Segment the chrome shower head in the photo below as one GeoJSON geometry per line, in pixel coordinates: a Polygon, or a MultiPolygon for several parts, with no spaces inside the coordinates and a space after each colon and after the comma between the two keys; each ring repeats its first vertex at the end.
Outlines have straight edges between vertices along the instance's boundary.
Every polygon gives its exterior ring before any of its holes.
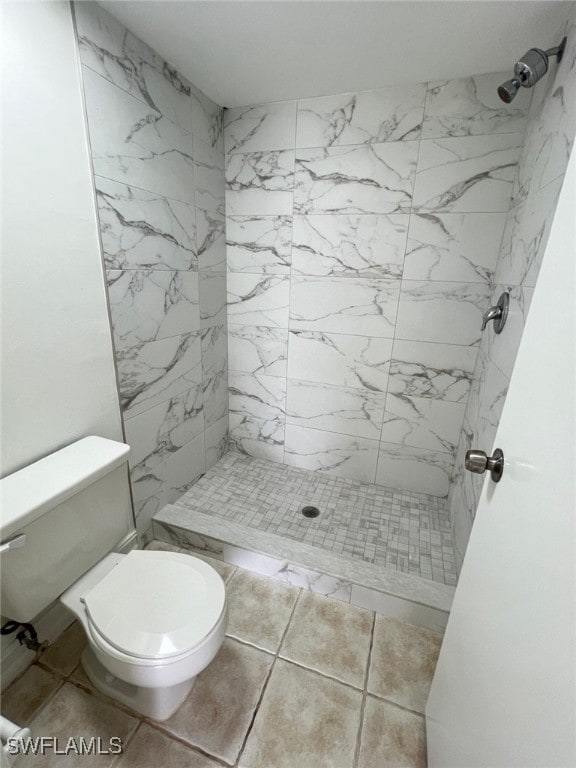
{"type": "Polygon", "coordinates": [[[566,42],[566,38],[564,38],[559,46],[549,49],[545,51],[537,48],[532,48],[515,64],[514,71],[514,76],[498,87],[498,94],[502,101],[506,103],[510,103],[519,91],[520,87],[531,88],[545,75],[548,70],[550,57],[556,55],[560,61],[566,42]]]}

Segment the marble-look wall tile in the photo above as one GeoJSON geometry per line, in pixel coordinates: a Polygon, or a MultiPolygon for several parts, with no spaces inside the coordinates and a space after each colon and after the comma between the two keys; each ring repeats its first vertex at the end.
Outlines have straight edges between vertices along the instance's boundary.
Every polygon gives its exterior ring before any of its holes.
{"type": "Polygon", "coordinates": [[[457,446],[464,417],[465,404],[439,400],[388,393],[381,435],[381,441],[454,454],[457,446]]]}
{"type": "Polygon", "coordinates": [[[200,309],[200,324],[201,328],[211,327],[216,325],[221,326],[225,324],[226,320],[226,300],[227,282],[225,273],[209,272],[199,272],[199,279],[200,309]]]}
{"type": "Polygon", "coordinates": [[[561,176],[540,190],[531,191],[528,197],[510,210],[507,217],[495,278],[495,282],[531,286],[535,285],[547,242],[563,180],[561,176]]]}
{"type": "Polygon", "coordinates": [[[408,141],[404,142],[376,143],[364,146],[336,147],[313,149],[298,149],[296,153],[294,195],[294,210],[298,213],[391,213],[408,211],[411,205],[418,148],[418,142],[408,141]]]}
{"type": "Polygon", "coordinates": [[[125,92],[84,66],[83,73],[94,174],[157,193],[163,196],[194,204],[194,169],[192,143],[192,135],[165,117],[161,113],[125,92]]]}
{"type": "Polygon", "coordinates": [[[534,112],[531,111],[525,136],[523,149],[514,190],[514,198],[516,202],[527,197],[528,193],[544,187],[556,178],[564,175],[576,133],[576,89],[574,85],[574,73],[576,69],[576,14],[573,6],[564,33],[567,37],[567,42],[562,59],[556,67],[553,61],[548,74],[540,85],[540,93],[546,96],[536,103],[534,112]]]}
{"type": "Polygon", "coordinates": [[[261,419],[241,413],[235,413],[230,411],[230,449],[248,455],[281,463],[283,462],[284,454],[285,421],[283,416],[278,415],[267,419],[261,419]]]}
{"type": "Polygon", "coordinates": [[[478,347],[462,346],[447,344],[436,344],[424,342],[395,340],[393,348],[388,392],[409,398],[413,396],[466,404],[469,394],[478,352],[478,347]]]}
{"type": "Polygon", "coordinates": [[[296,101],[286,101],[246,107],[227,109],[224,116],[225,136],[225,149],[226,153],[248,152],[289,149],[293,148],[296,126],[296,101]]]}
{"type": "Polygon", "coordinates": [[[164,60],[111,16],[95,2],[78,2],[75,6],[80,56],[82,63],[112,83],[154,109],[190,133],[192,129],[191,84],[164,60]]]}
{"type": "Polygon", "coordinates": [[[423,84],[392,86],[378,90],[305,99],[298,102],[298,115],[296,139],[296,147],[316,147],[365,144],[375,142],[396,141],[420,138],[426,89],[423,84]]]}
{"type": "Polygon", "coordinates": [[[286,420],[287,424],[378,440],[381,432],[385,398],[383,394],[355,388],[347,388],[295,380],[288,380],[286,407],[286,420]]]}
{"type": "Polygon", "coordinates": [[[233,272],[245,272],[273,274],[289,274],[291,262],[292,230],[292,219],[288,216],[228,216],[226,222],[226,248],[227,268],[233,272]]]}
{"type": "Polygon", "coordinates": [[[206,472],[219,461],[227,453],[229,445],[229,419],[227,414],[205,430],[206,472]]]}
{"type": "Polygon", "coordinates": [[[206,427],[211,426],[226,416],[228,412],[228,366],[226,328],[222,326],[212,326],[202,330],[201,335],[203,398],[204,416],[206,427]]]}
{"type": "Polygon", "coordinates": [[[223,114],[224,110],[210,99],[201,91],[192,84],[191,89],[192,127],[192,132],[195,140],[199,140],[219,149],[219,150],[224,155],[223,130],[223,114]]]}
{"type": "Polygon", "coordinates": [[[452,283],[411,281],[403,280],[398,309],[395,334],[397,339],[434,342],[469,346],[479,342],[481,333],[480,329],[483,314],[489,305],[490,289],[488,285],[479,283],[452,283]]]}
{"type": "Polygon", "coordinates": [[[508,211],[514,179],[522,141],[522,134],[516,133],[425,140],[421,141],[414,192],[414,207],[421,211],[488,212],[508,211]]]}
{"type": "Polygon", "coordinates": [[[224,272],[226,268],[226,237],[225,233],[226,225],[224,215],[217,212],[198,209],[196,213],[196,229],[198,264],[199,270],[215,272],[224,272]]]}
{"type": "Polygon", "coordinates": [[[228,316],[230,323],[238,325],[256,325],[266,327],[288,328],[289,291],[289,278],[284,276],[271,276],[255,274],[228,273],[228,316]]]}
{"type": "Polygon", "coordinates": [[[290,330],[323,331],[389,338],[393,338],[400,285],[400,280],[391,278],[385,279],[349,278],[345,280],[338,278],[312,278],[293,276],[291,283],[290,310],[290,330]]]}
{"type": "Polygon", "coordinates": [[[198,276],[196,272],[181,272],[142,270],[108,270],[107,275],[108,292],[116,347],[121,348],[149,341],[153,341],[199,329],[199,309],[198,276]]]}
{"type": "Polygon", "coordinates": [[[228,325],[228,346],[229,366],[231,370],[282,377],[286,377],[287,361],[288,333],[287,329],[281,329],[258,326],[238,326],[232,324],[228,325]]]}
{"type": "Polygon", "coordinates": [[[505,329],[506,333],[496,334],[489,324],[487,332],[483,334],[480,346],[480,352],[490,359],[504,374],[507,378],[511,378],[527,318],[534,289],[529,287],[506,285],[496,285],[493,289],[491,305],[497,304],[500,295],[506,291],[509,295],[509,306],[505,329]]]}
{"type": "Polygon", "coordinates": [[[374,483],[379,441],[307,428],[288,424],[286,428],[284,459],[284,463],[305,469],[323,471],[343,477],[374,483]]]}
{"type": "Polygon", "coordinates": [[[404,279],[473,282],[489,282],[493,277],[497,261],[506,219],[506,213],[470,213],[462,214],[450,213],[444,214],[423,213],[411,215],[403,274],[404,279]]]}
{"type": "Polygon", "coordinates": [[[196,269],[196,219],[194,206],[96,176],[95,180],[98,209],[105,265],[107,269],[166,269],[181,270],[196,269]]]}
{"type": "Polygon", "coordinates": [[[291,378],[370,390],[385,393],[388,386],[388,378],[392,348],[392,340],[383,338],[329,333],[314,331],[289,331],[288,377],[291,378]]]}
{"type": "Polygon", "coordinates": [[[225,192],[224,157],[217,147],[213,147],[208,143],[194,139],[195,189],[195,204],[198,209],[223,214],[225,213],[225,192]]]}
{"type": "Polygon", "coordinates": [[[510,380],[488,357],[481,352],[478,359],[477,372],[470,396],[466,413],[466,417],[474,430],[474,435],[478,445],[485,451],[490,454],[504,405],[510,380]]]}
{"type": "Polygon", "coordinates": [[[204,439],[203,433],[186,444],[161,466],[161,476],[167,486],[167,503],[172,503],[182,496],[206,471],[204,439]]]}
{"type": "Polygon", "coordinates": [[[450,137],[522,132],[524,130],[532,94],[531,90],[521,89],[512,104],[504,104],[498,96],[497,87],[511,76],[509,72],[502,72],[428,83],[425,115],[421,138],[428,139],[442,137],[450,137]]]}
{"type": "Polygon", "coordinates": [[[235,371],[229,371],[229,403],[230,413],[239,414],[266,420],[277,418],[284,419],[286,398],[286,382],[284,378],[256,374],[252,374],[235,371]]]}
{"type": "Polygon", "coordinates": [[[199,384],[201,380],[201,356],[200,335],[196,332],[145,343],[123,349],[117,351],[117,362],[121,403],[125,418],[130,418],[158,404],[199,384]]]}
{"type": "Polygon", "coordinates": [[[348,275],[362,277],[401,277],[409,216],[404,214],[383,215],[314,215],[294,217],[292,253],[292,274],[327,276],[348,275]]]}
{"type": "Polygon", "coordinates": [[[448,453],[431,451],[412,447],[397,445],[391,443],[381,442],[379,448],[378,464],[375,483],[415,492],[424,493],[443,497],[448,494],[450,480],[453,464],[453,455],[448,453]]]}
{"type": "Polygon", "coordinates": [[[228,155],[226,163],[226,210],[229,215],[291,215],[292,209],[294,178],[294,150],[275,151],[228,155]]]}
{"type": "Polygon", "coordinates": [[[195,437],[202,433],[204,429],[202,394],[202,388],[199,384],[186,392],[175,396],[136,416],[125,420],[126,440],[131,447],[130,462],[132,479],[141,477],[161,463],[195,437]]]}

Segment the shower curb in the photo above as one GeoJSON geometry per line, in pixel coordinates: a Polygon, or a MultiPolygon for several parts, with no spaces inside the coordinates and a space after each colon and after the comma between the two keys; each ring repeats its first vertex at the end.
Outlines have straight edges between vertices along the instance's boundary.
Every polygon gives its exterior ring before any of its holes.
{"type": "Polygon", "coordinates": [[[288,542],[280,536],[260,531],[176,504],[164,506],[153,518],[154,538],[176,545],[188,550],[201,552],[214,558],[326,596],[439,632],[444,632],[449,615],[455,588],[365,562],[353,561],[301,542],[288,542]]]}

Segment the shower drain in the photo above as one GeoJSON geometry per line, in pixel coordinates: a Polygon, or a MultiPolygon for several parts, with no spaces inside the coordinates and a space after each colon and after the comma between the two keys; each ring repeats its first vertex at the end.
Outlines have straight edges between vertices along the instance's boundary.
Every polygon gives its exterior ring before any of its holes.
{"type": "Polygon", "coordinates": [[[319,517],[320,511],[316,506],[307,505],[302,508],[302,515],[307,518],[314,518],[319,517]]]}

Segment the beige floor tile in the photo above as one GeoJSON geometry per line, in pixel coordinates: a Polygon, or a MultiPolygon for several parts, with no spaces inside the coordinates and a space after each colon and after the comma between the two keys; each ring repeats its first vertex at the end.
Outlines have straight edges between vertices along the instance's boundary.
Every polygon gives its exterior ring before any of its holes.
{"type": "Polygon", "coordinates": [[[398,620],[377,616],[376,621],[368,684],[368,691],[413,710],[423,713],[428,696],[443,636],[429,630],[411,625],[398,620]]]}
{"type": "Polygon", "coordinates": [[[362,694],[340,683],[279,659],[275,665],[252,729],[239,764],[241,768],[352,768],[360,718],[362,694]]]}
{"type": "Polygon", "coordinates": [[[59,673],[65,676],[71,674],[79,662],[81,654],[87,642],[85,633],[79,622],[74,622],[41,656],[39,660],[42,664],[59,673]]]}
{"type": "Polygon", "coordinates": [[[425,724],[423,717],[401,709],[387,702],[367,697],[364,715],[358,768],[427,768],[425,724]]]}
{"type": "Polygon", "coordinates": [[[218,655],[198,677],[189,696],[177,712],[169,720],[162,724],[162,728],[178,736],[187,742],[232,765],[238,756],[274,658],[268,654],[232,640],[226,639],[218,655]]]}
{"type": "MultiPolygon", "coordinates": [[[[46,736],[57,737],[59,749],[64,749],[70,737],[74,737],[77,744],[80,736],[87,740],[100,737],[103,748],[109,746],[111,737],[117,737],[125,743],[138,724],[137,720],[66,682],[31,722],[31,730],[35,737],[46,736]]],[[[18,762],[18,768],[67,768],[90,767],[107,768],[118,755],[79,755],[72,752],[66,756],[49,752],[41,758],[31,755],[21,758],[18,762]]]]}
{"type": "Polygon", "coordinates": [[[126,750],[114,765],[114,768],[220,768],[220,766],[209,758],[174,740],[146,724],[142,724],[129,744],[126,750]]]}
{"type": "Polygon", "coordinates": [[[236,567],[217,559],[206,556],[204,554],[194,551],[189,551],[182,548],[182,553],[195,557],[202,560],[210,565],[218,572],[225,582],[227,582],[236,570],[236,567]]]}
{"type": "Polygon", "coordinates": [[[374,613],[363,609],[307,591],[302,591],[280,651],[281,656],[304,666],[311,668],[363,689],[367,667],[374,613]]]}
{"type": "Polygon", "coordinates": [[[299,593],[299,589],[243,569],[238,569],[227,585],[229,608],[229,617],[228,634],[267,650],[276,652],[288,624],[293,607],[299,593]]]}
{"type": "Polygon", "coordinates": [[[61,680],[55,677],[49,672],[33,664],[25,671],[23,675],[12,683],[2,694],[0,706],[3,715],[17,724],[26,725],[50,696],[61,684],[61,680]]]}

